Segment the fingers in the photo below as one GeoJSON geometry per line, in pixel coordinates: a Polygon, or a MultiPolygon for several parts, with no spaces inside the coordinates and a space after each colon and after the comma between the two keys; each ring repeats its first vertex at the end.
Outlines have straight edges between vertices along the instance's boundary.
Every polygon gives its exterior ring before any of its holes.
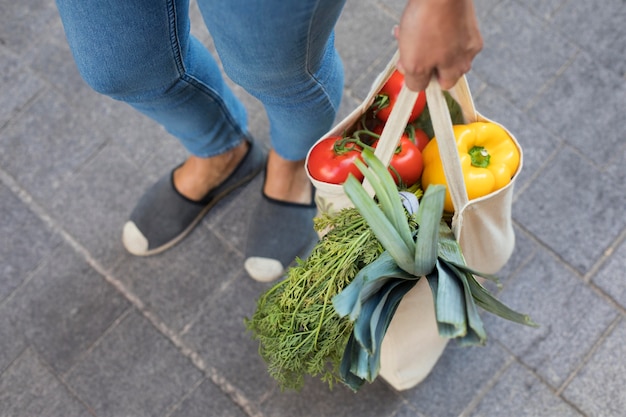
{"type": "Polygon", "coordinates": [[[480,51],[483,45],[474,11],[472,0],[409,1],[399,24],[392,31],[397,40],[400,54],[398,70],[404,74],[407,87],[415,91],[420,91],[426,88],[432,77],[436,76],[443,89],[451,89],[463,75],[470,71],[473,59],[480,51]]]}

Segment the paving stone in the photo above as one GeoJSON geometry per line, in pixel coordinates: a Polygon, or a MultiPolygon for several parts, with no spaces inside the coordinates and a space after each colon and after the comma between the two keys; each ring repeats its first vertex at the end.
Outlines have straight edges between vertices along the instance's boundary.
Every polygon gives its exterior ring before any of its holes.
{"type": "Polygon", "coordinates": [[[66,101],[52,90],[47,90],[34,103],[7,127],[3,133],[3,139],[0,143],[0,165],[30,194],[40,203],[54,197],[56,191],[72,172],[80,166],[101,146],[105,139],[95,134],[83,120],[83,115],[72,110],[66,101]]]}
{"type": "Polygon", "coordinates": [[[537,13],[540,17],[548,20],[552,19],[554,15],[564,4],[568,3],[568,0],[515,0],[523,5],[527,5],[533,12],[537,13]]]}
{"type": "Polygon", "coordinates": [[[109,144],[99,151],[87,164],[77,171],[58,190],[54,199],[47,203],[52,216],[58,219],[61,226],[89,251],[91,255],[106,267],[111,267],[125,252],[121,241],[122,229],[136,203],[146,188],[151,184],[140,174],[138,169],[123,156],[115,146],[109,144]]]}
{"type": "Polygon", "coordinates": [[[0,374],[0,415],[7,417],[12,416],[92,416],[88,409],[62,385],[31,350],[27,350],[24,354],[19,357],[4,373],[0,374]]]}
{"type": "Polygon", "coordinates": [[[26,0],[18,2],[4,2],[0,3],[0,44],[5,45],[17,53],[22,53],[39,40],[45,37],[49,26],[55,22],[58,17],[54,2],[50,0],[26,0]]]}
{"type": "Polygon", "coordinates": [[[475,100],[475,105],[478,111],[486,117],[505,126],[517,140],[523,150],[523,168],[516,180],[515,186],[517,191],[527,185],[536,172],[544,166],[559,146],[561,141],[517,107],[513,105],[496,92],[493,88],[488,86],[475,100]]]}
{"type": "Polygon", "coordinates": [[[404,391],[400,394],[408,400],[411,405],[425,415],[441,417],[452,417],[459,416],[472,400],[497,373],[505,364],[509,356],[499,345],[490,340],[485,347],[461,347],[452,340],[448,345],[442,356],[429,376],[414,389],[404,391]]]}
{"type": "MultiPolygon", "coordinates": [[[[527,262],[530,260],[537,250],[536,245],[525,232],[515,225],[514,224],[515,240],[515,245],[514,250],[509,260],[500,271],[496,274],[503,284],[515,274],[517,274],[519,269],[527,262]]],[[[490,288],[491,292],[496,290],[490,288]]],[[[485,283],[486,286],[489,283],[485,283]]]]}
{"type": "Polygon", "coordinates": [[[626,50],[626,28],[623,23],[626,19],[626,7],[622,0],[606,0],[602,2],[600,8],[598,3],[581,0],[567,1],[554,17],[554,22],[566,36],[582,47],[604,66],[612,70],[622,77],[626,74],[626,62],[621,52],[626,50]]]}
{"type": "Polygon", "coordinates": [[[228,248],[201,224],[184,241],[167,251],[157,256],[146,257],[124,256],[113,274],[120,280],[171,328],[177,331],[182,331],[184,327],[193,322],[223,285],[238,276],[243,266],[242,257],[228,248]]]}
{"type": "Polygon", "coordinates": [[[563,393],[563,396],[577,406],[588,416],[617,417],[622,416],[626,407],[626,363],[624,359],[626,355],[626,348],[624,342],[626,338],[626,324],[623,319],[590,359],[563,393]]]}
{"type": "Polygon", "coordinates": [[[561,68],[576,52],[576,48],[568,42],[557,32],[516,2],[509,0],[495,8],[485,20],[481,29],[484,40],[484,48],[474,61],[472,70],[507,99],[519,107],[523,108],[530,103],[534,96],[538,94],[543,86],[554,77],[561,68]]]}
{"type": "Polygon", "coordinates": [[[95,271],[69,248],[63,245],[56,249],[55,253],[34,275],[28,282],[15,292],[6,305],[11,322],[23,333],[28,341],[55,371],[59,373],[67,371],[102,334],[128,307],[128,302],[124,299],[95,271]]]}
{"type": "Polygon", "coordinates": [[[228,397],[216,386],[207,379],[194,391],[194,393],[181,404],[170,417],[204,417],[208,415],[215,417],[246,417],[247,415],[241,408],[234,404],[230,398],[228,397]]]}
{"type": "Polygon", "coordinates": [[[489,331],[492,338],[500,342],[524,363],[532,369],[554,388],[560,387],[585,357],[599,338],[618,314],[604,299],[585,285],[583,281],[562,265],[546,251],[538,251],[536,255],[510,280],[498,298],[517,311],[530,314],[532,319],[541,327],[534,328],[516,324],[492,315],[484,316],[485,326],[489,331]]]}
{"type": "Polygon", "coordinates": [[[0,183],[0,273],[2,277],[0,281],[0,303],[17,288],[18,288],[31,272],[46,259],[60,241],[59,237],[55,234],[5,186],[0,183]]]}
{"type": "Polygon", "coordinates": [[[46,87],[45,82],[34,74],[30,69],[25,68],[21,58],[0,45],[0,89],[3,93],[0,97],[0,126],[4,125],[36,95],[46,87]]]}
{"type": "Polygon", "coordinates": [[[526,369],[518,364],[513,364],[506,372],[494,387],[486,395],[469,415],[471,417],[511,416],[520,417],[582,417],[582,415],[561,399],[554,395],[550,389],[526,369]]]}
{"type": "Polygon", "coordinates": [[[195,387],[203,375],[177,349],[142,316],[133,311],[100,341],[66,377],[66,381],[82,400],[92,408],[99,417],[114,416],[131,416],[135,417],[163,415],[195,387]]]}
{"type": "Polygon", "coordinates": [[[614,110],[626,107],[626,82],[600,65],[585,53],[581,53],[563,73],[539,96],[537,101],[527,112],[548,131],[576,147],[585,157],[601,166],[605,165],[614,155],[615,149],[621,148],[624,143],[621,114],[614,110]],[[602,140],[602,146],[598,145],[598,140],[602,140]]]}
{"type": "Polygon", "coordinates": [[[277,391],[271,396],[264,400],[260,407],[264,416],[271,417],[296,416],[301,417],[369,416],[384,417],[392,417],[404,403],[394,390],[381,381],[376,381],[372,384],[366,384],[355,394],[343,385],[337,385],[330,391],[327,385],[318,380],[309,380],[300,392],[289,391],[283,392],[277,391]]]}
{"type": "Polygon", "coordinates": [[[533,183],[532,187],[521,194],[513,208],[513,216],[523,227],[542,241],[580,272],[585,273],[598,261],[604,252],[626,227],[626,218],[623,214],[623,209],[626,205],[626,184],[614,181],[609,175],[601,173],[578,154],[566,147],[556,156],[533,183]]]}
{"type": "Polygon", "coordinates": [[[603,267],[599,270],[597,274],[592,277],[593,282],[610,296],[619,304],[626,309],[626,280],[623,278],[624,270],[626,270],[626,243],[623,242],[615,251],[603,267]]]}
{"type": "Polygon", "coordinates": [[[5,303],[4,305],[0,302],[0,375],[12,362],[16,360],[19,355],[27,348],[27,343],[21,331],[17,328],[15,324],[10,321],[9,316],[9,306],[5,303]]]}
{"type": "MultiPolygon", "coordinates": [[[[336,28],[336,47],[340,54],[344,65],[345,81],[345,86],[351,86],[380,56],[385,54],[395,42],[391,32],[396,22],[389,14],[384,13],[374,0],[365,0],[360,2],[347,2],[336,28]],[[380,29],[371,31],[372,26],[380,29]]],[[[370,77],[369,85],[373,82],[374,77],[370,77]]]]}
{"type": "Polygon", "coordinates": [[[406,404],[401,407],[400,408],[394,416],[395,417],[425,417],[411,406],[411,405],[406,404]]]}
{"type": "Polygon", "coordinates": [[[240,270],[235,280],[230,282],[220,290],[215,292],[212,297],[205,301],[202,312],[187,330],[183,337],[188,344],[201,356],[207,365],[215,369],[228,381],[242,392],[248,400],[255,401],[276,388],[277,384],[268,374],[267,367],[258,352],[258,343],[253,339],[253,335],[245,329],[244,319],[252,316],[256,308],[257,299],[268,286],[255,282],[246,276],[244,272],[240,270]]]}
{"type": "Polygon", "coordinates": [[[220,238],[236,251],[242,255],[245,253],[245,248],[247,240],[247,231],[250,223],[255,222],[264,221],[255,215],[255,207],[257,207],[262,197],[261,191],[264,181],[264,173],[261,173],[248,184],[236,191],[225,199],[212,209],[208,216],[204,219],[204,223],[220,237],[220,238]]]}

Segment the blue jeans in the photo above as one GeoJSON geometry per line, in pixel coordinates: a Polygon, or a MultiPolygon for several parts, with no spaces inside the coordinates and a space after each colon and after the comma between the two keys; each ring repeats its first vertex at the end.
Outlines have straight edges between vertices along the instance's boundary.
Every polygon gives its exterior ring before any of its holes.
{"type": "MultiPolygon", "coordinates": [[[[126,103],[163,125],[172,135],[176,136],[190,153],[203,158],[220,154],[236,146],[248,132],[246,110],[224,82],[217,62],[202,44],[190,34],[189,0],[57,0],[57,5],[65,30],[67,39],[82,77],[96,91],[126,103]]],[[[227,76],[263,103],[269,120],[272,146],[281,157],[290,160],[301,160],[315,141],[331,127],[342,96],[343,82],[343,66],[334,46],[333,29],[346,0],[197,0],[227,76]]]]}

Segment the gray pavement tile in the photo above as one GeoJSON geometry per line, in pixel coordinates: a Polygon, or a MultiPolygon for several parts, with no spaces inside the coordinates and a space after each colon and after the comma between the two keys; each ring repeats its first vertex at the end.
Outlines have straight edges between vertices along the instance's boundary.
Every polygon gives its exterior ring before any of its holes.
{"type": "Polygon", "coordinates": [[[13,120],[3,133],[3,139],[0,143],[0,165],[30,194],[40,202],[53,198],[57,190],[68,176],[81,165],[101,146],[105,139],[94,134],[81,112],[76,112],[69,107],[68,102],[52,90],[46,90],[28,109],[20,113],[19,117],[13,120]]]}
{"type": "Polygon", "coordinates": [[[394,390],[381,381],[376,381],[372,384],[366,384],[355,394],[343,385],[337,385],[330,391],[327,385],[317,380],[308,380],[301,392],[288,391],[284,392],[277,391],[271,396],[264,400],[260,407],[264,416],[271,417],[295,416],[302,417],[344,417],[361,416],[394,417],[398,409],[404,406],[404,403],[394,390]]]}
{"type": "Polygon", "coordinates": [[[517,177],[515,185],[517,191],[529,183],[536,171],[542,168],[560,145],[560,139],[556,137],[518,108],[506,100],[490,87],[486,87],[475,100],[476,109],[484,116],[505,126],[516,139],[522,148],[523,156],[523,167],[521,172],[517,177]]]}
{"type": "Polygon", "coordinates": [[[228,381],[240,390],[249,401],[256,401],[264,395],[275,389],[277,385],[267,371],[267,366],[258,353],[258,344],[245,328],[244,319],[251,316],[255,312],[257,299],[268,286],[255,282],[247,277],[245,273],[239,272],[235,279],[218,291],[204,303],[203,311],[183,336],[184,340],[196,351],[208,366],[213,368],[228,381]]]}
{"type": "Polygon", "coordinates": [[[485,316],[484,321],[492,339],[498,340],[518,358],[532,369],[554,388],[559,388],[575,370],[618,314],[602,297],[587,287],[585,283],[546,251],[540,251],[508,282],[498,297],[505,303],[518,311],[529,314],[540,327],[534,328],[513,323],[492,315],[485,316]]]}
{"type": "Polygon", "coordinates": [[[622,0],[605,0],[600,3],[591,1],[579,0],[572,0],[565,3],[555,16],[554,23],[562,33],[579,45],[604,66],[614,71],[620,76],[626,75],[626,63],[623,52],[626,51],[626,28],[624,24],[626,17],[626,6],[622,0]]]}
{"type": "Polygon", "coordinates": [[[17,288],[18,288],[31,272],[47,258],[60,241],[59,236],[55,234],[20,200],[6,187],[0,183],[0,273],[2,277],[0,281],[0,303],[17,288]]]}
{"type": "Polygon", "coordinates": [[[409,404],[405,404],[405,405],[399,408],[399,409],[393,417],[425,417],[421,414],[410,405],[409,404]]]}
{"type": "Polygon", "coordinates": [[[133,294],[139,297],[146,306],[160,317],[168,326],[176,331],[181,331],[192,322],[210,303],[214,296],[225,283],[237,277],[241,269],[232,267],[242,265],[242,257],[228,248],[201,224],[184,241],[160,255],[148,257],[136,257],[126,254],[113,273],[133,294]]]}
{"type": "Polygon", "coordinates": [[[54,23],[58,16],[53,0],[26,0],[18,2],[3,1],[0,5],[0,38],[3,44],[17,53],[21,53],[46,36],[50,25],[54,23]]]}
{"type": "Polygon", "coordinates": [[[264,173],[261,173],[248,184],[235,192],[229,196],[213,209],[205,219],[204,223],[219,236],[221,240],[228,243],[234,250],[241,254],[245,253],[245,247],[247,239],[247,232],[250,222],[264,221],[255,215],[255,210],[262,197],[261,191],[264,181],[264,173]]]}
{"type": "Polygon", "coordinates": [[[129,216],[131,211],[145,189],[150,185],[136,167],[125,158],[114,145],[109,144],[97,152],[91,160],[72,175],[57,191],[53,199],[45,203],[53,217],[57,218],[62,227],[90,252],[93,257],[106,267],[111,267],[125,252],[121,240],[122,229],[129,216]]]}
{"type": "MultiPolygon", "coordinates": [[[[390,14],[384,13],[377,3],[373,0],[364,0],[359,2],[347,2],[336,28],[336,46],[342,58],[344,64],[345,80],[345,85],[350,86],[378,59],[388,53],[389,48],[396,43],[391,32],[396,20],[390,14]]],[[[375,77],[371,77],[370,85],[375,77]]],[[[381,67],[375,74],[381,71],[381,67]]]]}
{"type": "Polygon", "coordinates": [[[204,380],[200,386],[168,417],[205,417],[210,415],[212,417],[245,417],[248,415],[239,407],[216,386],[208,380],[204,380]]]}
{"type": "Polygon", "coordinates": [[[513,216],[523,227],[542,241],[580,272],[585,273],[598,261],[604,252],[617,238],[626,225],[626,218],[623,214],[623,210],[626,205],[626,183],[614,181],[608,174],[599,171],[577,153],[565,146],[527,190],[519,196],[513,208],[513,216]]]}
{"type": "Polygon", "coordinates": [[[13,323],[9,320],[9,308],[5,303],[4,305],[0,304],[0,376],[4,370],[27,348],[27,343],[20,329],[13,323]]]}
{"type": "Polygon", "coordinates": [[[505,373],[493,388],[485,396],[478,405],[468,416],[473,417],[510,416],[521,417],[583,417],[580,413],[552,392],[549,388],[526,369],[515,362],[505,373]]]}
{"type": "Polygon", "coordinates": [[[626,323],[622,319],[619,324],[603,343],[581,370],[563,393],[564,397],[581,409],[585,414],[591,417],[616,417],[623,416],[626,409],[626,363],[624,359],[626,355],[626,323]]]}
{"type": "MultiPolygon", "coordinates": [[[[514,224],[515,238],[515,247],[510,259],[496,275],[500,280],[503,285],[513,276],[518,273],[518,271],[524,264],[530,260],[537,250],[537,246],[525,232],[515,225],[514,224]]],[[[497,290],[490,288],[492,292],[497,290]]],[[[491,283],[487,282],[484,284],[487,285],[491,283]]]]}
{"type": "Polygon", "coordinates": [[[66,246],[59,246],[55,252],[37,271],[30,280],[16,291],[6,304],[6,312],[14,326],[18,328],[28,341],[55,371],[61,373],[67,371],[102,334],[128,307],[128,302],[124,299],[95,271],[66,246]]]}
{"type": "Polygon", "coordinates": [[[564,4],[571,3],[569,0],[515,0],[521,4],[527,6],[541,17],[545,19],[552,19],[553,16],[564,4]]]}
{"type": "Polygon", "coordinates": [[[62,385],[31,350],[27,350],[24,354],[19,357],[4,373],[0,374],[0,415],[6,417],[17,416],[61,416],[65,417],[80,416],[92,416],[88,409],[62,385]]]}
{"type": "Polygon", "coordinates": [[[496,7],[484,21],[481,29],[484,40],[484,49],[475,59],[472,67],[473,71],[506,98],[523,109],[541,89],[576,52],[576,48],[540,19],[516,2],[508,0],[496,7]]]}
{"type": "Polygon", "coordinates": [[[592,282],[594,283],[611,297],[626,310],[626,279],[624,279],[624,270],[626,270],[626,240],[614,251],[608,260],[592,278],[592,282]]]}
{"type": "Polygon", "coordinates": [[[617,109],[626,108],[626,81],[601,66],[585,53],[581,53],[563,73],[539,96],[537,101],[527,112],[549,131],[576,147],[587,158],[599,165],[605,165],[614,155],[615,149],[622,147],[624,143],[623,132],[623,117],[617,109]]]}
{"type": "Polygon", "coordinates": [[[0,95],[0,127],[6,123],[35,96],[46,87],[45,82],[41,79],[28,68],[26,68],[22,58],[0,45],[0,91],[2,91],[2,95],[0,95]]]}
{"type": "Polygon", "coordinates": [[[192,390],[202,378],[202,373],[141,315],[132,311],[94,347],[66,377],[67,383],[82,400],[92,408],[99,417],[111,416],[116,417],[130,416],[135,417],[165,415],[167,410],[173,407],[182,400],[184,396],[192,390]]]}
{"type": "Polygon", "coordinates": [[[459,416],[477,394],[481,391],[506,363],[510,356],[496,343],[490,340],[485,347],[461,347],[453,341],[450,341],[444,353],[429,376],[414,389],[404,391],[400,394],[416,409],[425,415],[441,417],[452,417],[459,416]]]}

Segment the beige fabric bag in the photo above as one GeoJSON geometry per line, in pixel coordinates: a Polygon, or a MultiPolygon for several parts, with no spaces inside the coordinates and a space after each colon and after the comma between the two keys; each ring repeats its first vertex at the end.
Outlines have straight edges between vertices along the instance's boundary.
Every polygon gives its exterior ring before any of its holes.
{"type": "MultiPolygon", "coordinates": [[[[507,131],[520,150],[520,167],[510,184],[484,197],[469,201],[467,195],[448,108],[438,83],[432,80],[426,91],[428,105],[448,185],[456,209],[452,222],[452,228],[461,246],[468,265],[476,270],[487,273],[495,273],[507,262],[513,250],[515,240],[511,217],[511,210],[514,182],[522,168],[523,159],[521,147],[515,138],[507,131]]],[[[421,278],[418,283],[402,300],[392,320],[382,344],[380,375],[397,390],[408,389],[420,383],[430,372],[443,352],[448,340],[439,336],[435,316],[434,301],[427,280],[421,278]]],[[[405,88],[400,94],[379,141],[375,154],[384,164],[388,165],[406,125],[417,94],[405,88]]],[[[340,185],[322,183],[311,178],[317,191],[316,201],[320,210],[333,212],[352,205],[340,185]]],[[[351,114],[326,135],[339,135],[355,123],[371,104],[376,94],[394,70],[397,57],[397,52],[383,73],[377,78],[367,99],[351,114]]],[[[493,122],[476,111],[466,79],[462,77],[450,92],[462,107],[465,122],[486,121],[493,122]]],[[[372,194],[371,187],[365,181],[364,186],[372,194]]]]}

